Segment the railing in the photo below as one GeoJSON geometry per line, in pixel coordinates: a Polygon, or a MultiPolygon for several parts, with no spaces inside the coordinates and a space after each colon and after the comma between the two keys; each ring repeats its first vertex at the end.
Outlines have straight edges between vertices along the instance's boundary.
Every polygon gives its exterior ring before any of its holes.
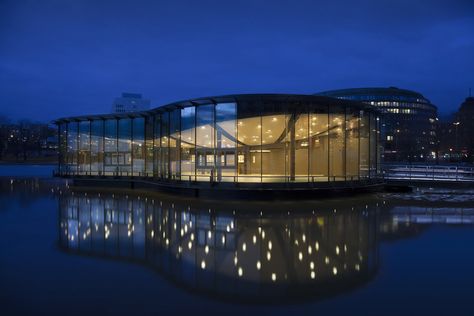
{"type": "Polygon", "coordinates": [[[412,164],[383,164],[383,170],[384,178],[388,180],[408,180],[431,181],[443,181],[466,182],[474,182],[474,166],[442,165],[412,164]]]}
{"type": "Polygon", "coordinates": [[[155,181],[189,183],[208,183],[212,184],[223,183],[232,183],[236,184],[241,183],[273,183],[277,184],[294,183],[307,183],[311,184],[326,183],[340,183],[345,182],[349,184],[363,182],[370,183],[382,180],[382,175],[374,173],[370,175],[351,176],[303,175],[296,175],[292,177],[285,175],[221,175],[205,173],[188,175],[184,174],[179,175],[155,174],[152,172],[114,170],[116,171],[85,171],[68,168],[64,168],[60,170],[57,169],[53,171],[53,176],[72,177],[102,177],[125,178],[134,178],[149,179],[155,181]]]}

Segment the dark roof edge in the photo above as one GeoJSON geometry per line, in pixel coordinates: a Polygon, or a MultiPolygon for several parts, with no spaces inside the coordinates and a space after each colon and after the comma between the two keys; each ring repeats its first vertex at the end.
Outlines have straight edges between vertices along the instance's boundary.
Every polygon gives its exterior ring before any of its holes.
{"type": "Polygon", "coordinates": [[[356,107],[366,110],[370,110],[376,112],[381,112],[375,107],[359,101],[347,100],[321,95],[307,94],[275,94],[267,93],[265,94],[239,94],[204,97],[184,100],[167,104],[148,110],[136,112],[114,113],[104,114],[86,115],[60,118],[53,121],[54,125],[59,123],[106,119],[143,117],[150,114],[159,113],[193,105],[199,105],[231,102],[248,101],[255,101],[263,99],[295,100],[321,102],[330,102],[334,105],[346,105],[350,104],[356,107]]]}

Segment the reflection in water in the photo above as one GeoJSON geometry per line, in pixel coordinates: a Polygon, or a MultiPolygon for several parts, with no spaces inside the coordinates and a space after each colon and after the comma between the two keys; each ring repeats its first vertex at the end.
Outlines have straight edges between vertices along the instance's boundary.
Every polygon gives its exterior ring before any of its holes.
{"type": "Polygon", "coordinates": [[[376,207],[368,208],[364,205],[361,209],[331,210],[296,214],[278,213],[262,216],[257,212],[240,212],[236,210],[210,209],[206,206],[194,207],[139,197],[92,195],[72,193],[60,196],[60,245],[66,251],[131,260],[147,264],[186,288],[228,298],[251,300],[280,297],[289,298],[318,297],[336,294],[364,284],[375,274],[377,267],[377,231],[378,212],[376,207]]]}

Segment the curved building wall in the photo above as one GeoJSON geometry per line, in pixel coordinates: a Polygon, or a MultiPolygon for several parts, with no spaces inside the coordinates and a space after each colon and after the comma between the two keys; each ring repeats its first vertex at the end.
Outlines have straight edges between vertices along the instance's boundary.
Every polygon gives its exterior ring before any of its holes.
{"type": "Polygon", "coordinates": [[[436,132],[437,108],[427,99],[422,95],[413,91],[391,87],[389,88],[362,88],[335,90],[323,92],[317,94],[337,98],[364,102],[379,108],[382,113],[381,140],[384,150],[384,161],[424,161],[436,158],[436,132]]]}
{"type": "Polygon", "coordinates": [[[60,140],[60,174],[65,175],[149,177],[159,180],[170,180],[190,182],[217,182],[272,183],[350,181],[378,177],[380,160],[378,112],[360,103],[313,96],[275,95],[241,95],[184,101],[161,107],[151,111],[116,115],[88,116],[57,120],[60,140]]]}

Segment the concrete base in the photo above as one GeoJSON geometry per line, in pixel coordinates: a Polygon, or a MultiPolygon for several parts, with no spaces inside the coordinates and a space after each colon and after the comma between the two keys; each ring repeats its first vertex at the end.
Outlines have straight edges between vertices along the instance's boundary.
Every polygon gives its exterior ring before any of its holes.
{"type": "Polygon", "coordinates": [[[317,197],[330,197],[380,191],[384,190],[384,185],[383,181],[377,179],[362,183],[347,182],[319,183],[316,185],[312,183],[295,183],[267,184],[263,183],[253,184],[245,184],[239,183],[235,184],[223,183],[184,183],[162,182],[152,181],[148,179],[137,178],[87,177],[74,177],[72,186],[81,187],[100,187],[107,188],[136,189],[156,192],[156,191],[193,197],[199,197],[207,199],[265,199],[269,200],[284,199],[314,198],[317,197]]]}

